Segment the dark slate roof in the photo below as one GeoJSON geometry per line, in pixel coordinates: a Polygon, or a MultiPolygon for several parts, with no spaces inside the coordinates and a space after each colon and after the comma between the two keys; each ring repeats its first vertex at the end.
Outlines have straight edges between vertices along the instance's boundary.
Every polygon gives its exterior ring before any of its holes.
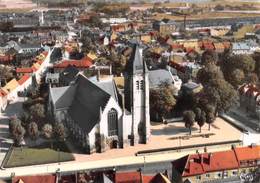
{"type": "Polygon", "coordinates": [[[100,175],[96,178],[94,182],[103,183],[113,183],[105,174],[101,174],[103,175],[100,175]]]}
{"type": "Polygon", "coordinates": [[[166,82],[171,83],[173,82],[173,79],[171,73],[167,70],[163,69],[159,69],[157,70],[153,70],[149,71],[149,83],[151,88],[155,88],[159,86],[162,82],[166,82]]]}
{"type": "Polygon", "coordinates": [[[95,76],[90,78],[89,79],[89,80],[96,84],[99,87],[113,97],[115,100],[116,101],[118,102],[118,98],[117,94],[116,85],[113,79],[103,80],[105,81],[100,80],[102,81],[97,81],[97,77],[95,76]]]}
{"type": "Polygon", "coordinates": [[[60,74],[60,81],[63,83],[68,84],[75,80],[76,76],[79,72],[79,71],[75,66],[69,65],[68,67],[63,70],[60,74]]]}
{"type": "Polygon", "coordinates": [[[85,77],[80,74],[77,79],[76,82],[77,86],[72,104],[68,112],[71,117],[85,132],[89,133],[98,122],[100,117],[100,109],[104,109],[107,103],[111,96],[106,92],[100,88],[90,81],[85,77]]]}
{"type": "Polygon", "coordinates": [[[71,106],[72,102],[75,92],[76,86],[66,86],[68,87],[64,87],[50,88],[50,93],[52,100],[53,104],[54,104],[56,109],[69,108],[67,107],[71,106]]]}
{"type": "Polygon", "coordinates": [[[138,44],[135,44],[133,47],[133,49],[130,59],[127,63],[126,68],[126,72],[129,74],[140,74],[144,73],[148,71],[147,68],[146,63],[144,62],[141,54],[140,51],[138,44]]]}

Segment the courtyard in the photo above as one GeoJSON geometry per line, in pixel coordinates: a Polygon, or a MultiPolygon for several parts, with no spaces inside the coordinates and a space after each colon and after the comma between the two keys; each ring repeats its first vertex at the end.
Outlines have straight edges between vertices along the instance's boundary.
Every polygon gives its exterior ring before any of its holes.
{"type": "Polygon", "coordinates": [[[82,154],[74,154],[76,161],[91,161],[102,160],[110,158],[117,158],[129,156],[135,156],[136,152],[147,150],[152,150],[177,147],[201,144],[203,147],[203,144],[223,142],[229,141],[242,140],[243,137],[242,132],[232,126],[221,118],[217,118],[212,126],[210,131],[208,130],[208,126],[206,123],[202,128],[201,134],[199,131],[199,128],[197,124],[194,125],[192,129],[192,135],[193,137],[189,137],[189,131],[184,126],[184,122],[176,122],[167,124],[155,123],[151,123],[151,135],[150,140],[148,144],[137,144],[134,146],[129,146],[122,149],[111,149],[103,153],[95,153],[90,155],[82,154]]]}

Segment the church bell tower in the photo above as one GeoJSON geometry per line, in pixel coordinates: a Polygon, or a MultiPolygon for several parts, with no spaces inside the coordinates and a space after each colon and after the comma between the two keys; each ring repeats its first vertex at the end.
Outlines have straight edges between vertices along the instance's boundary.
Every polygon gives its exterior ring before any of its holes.
{"type": "Polygon", "coordinates": [[[149,85],[148,72],[146,64],[143,60],[142,55],[142,50],[136,43],[133,47],[132,55],[126,66],[125,81],[125,99],[126,107],[132,114],[132,118],[131,133],[130,137],[132,146],[136,143],[145,143],[149,140],[150,134],[150,123],[149,100],[149,85]]]}

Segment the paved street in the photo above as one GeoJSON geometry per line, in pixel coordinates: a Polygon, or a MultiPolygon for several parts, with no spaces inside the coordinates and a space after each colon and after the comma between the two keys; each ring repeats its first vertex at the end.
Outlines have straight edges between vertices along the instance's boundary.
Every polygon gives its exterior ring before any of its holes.
{"type": "Polygon", "coordinates": [[[236,120],[240,125],[246,128],[249,132],[256,133],[260,133],[259,129],[260,125],[260,121],[257,119],[255,119],[249,116],[248,115],[245,111],[240,111],[242,110],[238,109],[234,108],[236,109],[232,109],[226,114],[236,120]]]}
{"type": "MultiPolygon", "coordinates": [[[[4,179],[5,178],[9,178],[14,172],[16,176],[21,176],[35,174],[46,174],[55,173],[59,171],[63,173],[66,172],[72,172],[88,170],[96,170],[108,168],[115,168],[119,170],[123,170],[122,166],[129,167],[133,169],[139,167],[143,167],[145,161],[145,172],[153,171],[154,172],[164,170],[164,164],[157,164],[163,162],[167,162],[166,167],[170,167],[169,163],[173,160],[184,156],[188,154],[192,154],[196,153],[196,150],[190,150],[188,151],[177,152],[173,152],[162,154],[157,154],[144,156],[131,156],[112,159],[99,160],[95,161],[74,162],[69,162],[50,164],[42,165],[38,165],[23,167],[11,168],[0,170],[0,178],[4,179]],[[157,165],[153,167],[153,164],[156,164],[157,165]],[[152,164],[149,165],[149,163],[154,163],[152,164]]],[[[208,148],[208,152],[214,152],[218,151],[227,150],[232,147],[213,147],[209,149],[208,148]]],[[[199,152],[203,152],[204,148],[200,148],[199,152]]]]}
{"type": "Polygon", "coordinates": [[[6,109],[0,116],[0,163],[2,163],[3,159],[5,156],[5,155],[12,143],[12,139],[10,138],[9,131],[9,117],[14,116],[19,116],[22,112],[22,103],[24,100],[24,98],[22,97],[18,97],[17,101],[13,102],[12,102],[8,105],[6,109]]]}

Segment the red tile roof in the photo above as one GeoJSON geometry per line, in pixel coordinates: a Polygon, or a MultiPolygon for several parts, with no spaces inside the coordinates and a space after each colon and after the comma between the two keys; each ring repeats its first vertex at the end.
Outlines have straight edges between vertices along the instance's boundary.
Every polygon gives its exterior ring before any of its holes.
{"type": "Polygon", "coordinates": [[[3,97],[7,95],[7,93],[2,89],[0,89],[0,97],[3,97]]]}
{"type": "Polygon", "coordinates": [[[239,167],[234,151],[224,151],[220,152],[216,152],[211,154],[207,153],[200,154],[188,155],[184,161],[181,161],[182,165],[179,165],[177,160],[177,164],[176,165],[173,161],[173,166],[175,166],[182,175],[183,177],[187,177],[191,176],[204,174],[204,173],[208,172],[223,171],[221,170],[235,169],[239,167]],[[185,166],[184,164],[185,161],[185,166]]]}
{"type": "Polygon", "coordinates": [[[171,45],[172,49],[183,49],[185,47],[183,45],[179,44],[173,44],[171,45]]]}
{"type": "Polygon", "coordinates": [[[260,146],[253,146],[251,147],[239,147],[234,149],[235,152],[238,160],[240,161],[253,160],[260,160],[260,146]]]}
{"type": "Polygon", "coordinates": [[[40,54],[42,54],[46,57],[48,54],[48,52],[46,51],[44,51],[40,54]]]}
{"type": "Polygon", "coordinates": [[[233,169],[238,169],[240,166],[239,162],[241,161],[256,160],[260,160],[260,146],[255,146],[253,147],[239,147],[232,150],[210,153],[188,155],[173,162],[172,163],[173,167],[184,177],[188,177],[191,176],[204,174],[208,172],[213,172],[226,170],[233,169]]]}
{"type": "Polygon", "coordinates": [[[139,172],[119,172],[121,173],[116,173],[115,178],[115,183],[140,183],[141,181],[141,173],[139,172]]]}
{"type": "Polygon", "coordinates": [[[30,77],[30,75],[28,74],[23,75],[20,79],[21,80],[18,80],[19,85],[21,85],[27,81],[30,77]]]}
{"type": "Polygon", "coordinates": [[[0,62],[9,62],[13,60],[13,56],[7,55],[0,55],[0,62]]]}
{"type": "Polygon", "coordinates": [[[225,49],[229,49],[231,45],[231,43],[226,41],[224,43],[223,41],[223,46],[224,44],[225,49]]]}
{"type": "Polygon", "coordinates": [[[53,175],[38,175],[40,176],[36,175],[38,176],[28,176],[18,177],[14,177],[14,180],[13,178],[12,183],[17,183],[20,181],[18,180],[22,180],[25,183],[55,183],[56,181],[56,177],[53,175]]]}
{"type": "Polygon", "coordinates": [[[66,60],[61,62],[61,63],[54,65],[54,68],[65,68],[69,66],[70,65],[72,65],[78,68],[88,68],[92,65],[92,61],[87,57],[86,57],[81,60],[72,60],[68,61],[66,60]]]}
{"type": "Polygon", "coordinates": [[[154,176],[144,175],[142,175],[142,183],[153,183],[151,182],[154,178],[154,176]]]}
{"type": "Polygon", "coordinates": [[[33,69],[31,68],[17,68],[16,71],[16,73],[33,73],[33,69]]]}
{"type": "Polygon", "coordinates": [[[207,50],[213,50],[214,48],[214,44],[213,46],[212,42],[203,42],[203,48],[207,50]]]}

